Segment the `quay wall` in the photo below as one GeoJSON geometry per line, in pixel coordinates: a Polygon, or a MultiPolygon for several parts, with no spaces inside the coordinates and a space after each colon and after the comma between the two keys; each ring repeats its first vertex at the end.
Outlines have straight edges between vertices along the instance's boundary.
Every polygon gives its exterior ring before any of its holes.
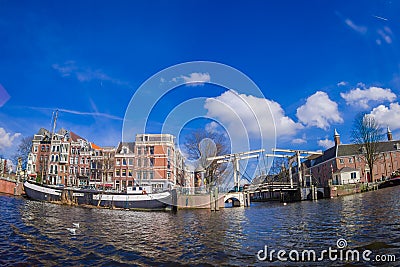
{"type": "MultiPolygon", "coordinates": [[[[177,208],[180,209],[210,209],[210,194],[196,194],[190,195],[182,194],[178,194],[177,199],[177,208]]],[[[218,197],[218,206],[221,208],[225,207],[224,198],[224,194],[219,194],[218,197]]]]}
{"type": "Polygon", "coordinates": [[[374,185],[371,185],[359,183],[355,183],[357,184],[336,185],[332,185],[330,194],[331,198],[336,197],[348,195],[359,193],[372,190],[376,190],[378,188],[374,185]]]}
{"type": "Polygon", "coordinates": [[[22,182],[18,182],[15,180],[8,178],[0,177],[0,193],[8,194],[11,195],[15,195],[19,196],[23,194],[24,193],[23,188],[23,184],[22,182]]]}

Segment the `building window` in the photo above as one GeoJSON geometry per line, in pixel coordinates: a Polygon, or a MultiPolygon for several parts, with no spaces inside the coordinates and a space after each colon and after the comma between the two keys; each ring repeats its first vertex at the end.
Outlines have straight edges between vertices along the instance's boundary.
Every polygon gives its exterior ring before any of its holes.
{"type": "Polygon", "coordinates": [[[149,173],[149,179],[154,179],[154,173],[155,172],[151,171],[149,173]]]}
{"type": "Polygon", "coordinates": [[[137,179],[140,180],[141,180],[141,171],[138,171],[137,174],[137,179]]]}
{"type": "Polygon", "coordinates": [[[149,149],[150,154],[153,155],[154,155],[154,146],[150,146],[149,149]]]}
{"type": "Polygon", "coordinates": [[[353,159],[351,158],[349,158],[349,163],[353,163],[353,159]]]}
{"type": "Polygon", "coordinates": [[[128,182],[128,187],[132,187],[133,182],[130,180],[128,182]]]}
{"type": "Polygon", "coordinates": [[[123,169],[122,172],[122,177],[126,177],[126,169],[123,169]]]}
{"type": "Polygon", "coordinates": [[[351,179],[356,179],[356,172],[352,172],[351,175],[351,179]]]}
{"type": "Polygon", "coordinates": [[[147,178],[147,172],[145,171],[143,171],[143,179],[146,180],[147,178]]]}
{"type": "Polygon", "coordinates": [[[118,169],[117,168],[115,176],[118,177],[120,176],[120,170],[118,169]]]}
{"type": "Polygon", "coordinates": [[[344,164],[344,159],[339,159],[339,163],[342,164],[344,164]]]}
{"type": "Polygon", "coordinates": [[[128,164],[129,166],[133,166],[133,159],[128,159],[128,164]]]}
{"type": "Polygon", "coordinates": [[[34,152],[37,152],[38,150],[38,146],[34,146],[34,152]]]}
{"type": "Polygon", "coordinates": [[[140,167],[141,167],[141,159],[139,159],[141,158],[137,159],[137,166],[140,167]]]}
{"type": "Polygon", "coordinates": [[[146,167],[147,167],[147,160],[145,157],[143,160],[143,166],[146,167]]]}
{"type": "Polygon", "coordinates": [[[128,172],[128,176],[131,177],[133,176],[133,173],[131,169],[129,169],[128,172]]]}
{"type": "Polygon", "coordinates": [[[119,166],[121,165],[121,160],[119,159],[116,160],[116,165],[119,166]]]}
{"type": "Polygon", "coordinates": [[[150,158],[150,165],[151,167],[154,166],[154,158],[150,158]]]}
{"type": "Polygon", "coordinates": [[[142,153],[142,147],[138,147],[137,150],[138,155],[141,155],[142,153]]]}
{"type": "Polygon", "coordinates": [[[127,165],[126,159],[124,157],[122,160],[122,165],[125,166],[127,165]]]}

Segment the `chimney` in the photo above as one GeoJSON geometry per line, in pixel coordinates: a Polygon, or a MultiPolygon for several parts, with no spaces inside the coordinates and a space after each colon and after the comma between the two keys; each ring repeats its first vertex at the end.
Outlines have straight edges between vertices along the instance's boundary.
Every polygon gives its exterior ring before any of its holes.
{"type": "Polygon", "coordinates": [[[387,137],[388,141],[392,141],[393,137],[392,138],[392,133],[388,125],[387,128],[387,137]]]}
{"type": "Polygon", "coordinates": [[[334,141],[336,146],[340,144],[340,136],[335,128],[334,133],[334,141]]]}

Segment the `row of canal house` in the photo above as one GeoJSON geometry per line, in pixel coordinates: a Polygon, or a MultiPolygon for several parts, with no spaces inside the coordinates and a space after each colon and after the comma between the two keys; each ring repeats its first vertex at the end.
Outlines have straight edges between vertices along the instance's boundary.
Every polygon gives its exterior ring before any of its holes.
{"type": "Polygon", "coordinates": [[[334,138],[335,145],[327,150],[323,151],[323,155],[319,155],[309,158],[302,163],[302,169],[305,176],[304,183],[308,183],[308,177],[312,177],[312,181],[321,187],[331,185],[352,184],[356,183],[375,182],[387,177],[400,168],[400,140],[393,140],[392,134],[389,128],[387,128],[387,141],[383,141],[379,143],[378,148],[379,156],[372,170],[369,167],[362,155],[359,145],[353,144],[342,144],[340,141],[340,136],[335,129],[334,138]]]}
{"type": "Polygon", "coordinates": [[[126,187],[140,184],[151,186],[155,191],[165,189],[177,184],[191,187],[193,179],[184,164],[184,158],[175,145],[175,137],[169,134],[137,134],[134,142],[120,142],[117,147],[100,147],[86,140],[73,132],[62,129],[53,135],[47,130],[42,128],[33,138],[31,152],[28,157],[27,172],[31,178],[49,184],[62,184],[68,186],[80,186],[91,185],[108,187],[123,191],[126,187]]]}

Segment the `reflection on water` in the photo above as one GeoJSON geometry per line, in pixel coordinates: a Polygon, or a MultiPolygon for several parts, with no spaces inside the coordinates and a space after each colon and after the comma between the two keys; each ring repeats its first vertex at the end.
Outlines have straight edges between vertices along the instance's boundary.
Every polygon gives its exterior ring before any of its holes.
{"type": "MultiPolygon", "coordinates": [[[[27,265],[90,265],[103,266],[126,265],[165,265],[178,266],[183,264],[220,266],[225,265],[263,265],[267,263],[257,261],[256,253],[267,244],[269,248],[291,250],[313,249],[320,251],[329,247],[335,247],[338,238],[346,238],[349,248],[370,249],[375,253],[395,254],[400,261],[400,221],[399,186],[378,191],[344,197],[336,199],[294,203],[284,206],[280,203],[253,203],[251,208],[227,208],[215,213],[205,210],[186,210],[175,213],[163,212],[142,212],[74,207],[37,202],[6,196],[0,196],[0,242],[0,266],[12,266],[23,263],[27,265]],[[73,228],[73,222],[81,224],[74,235],[66,228],[73,228]]],[[[282,263],[274,262],[276,266],[282,263]]]]}

